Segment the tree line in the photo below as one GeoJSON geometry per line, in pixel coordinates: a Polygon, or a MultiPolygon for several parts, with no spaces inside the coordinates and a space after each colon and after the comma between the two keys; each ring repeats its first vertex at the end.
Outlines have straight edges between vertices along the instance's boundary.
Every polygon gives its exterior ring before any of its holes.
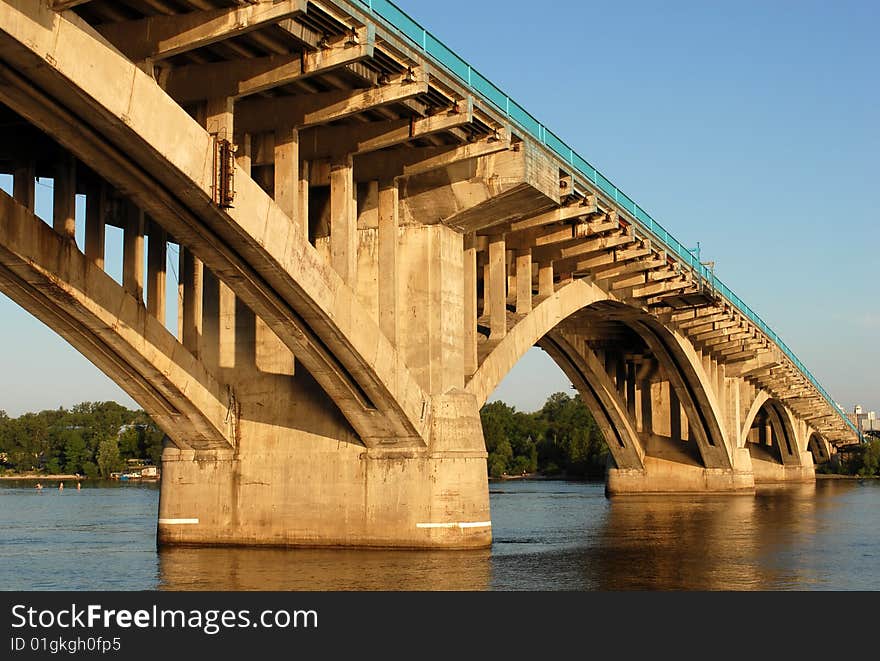
{"type": "MultiPolygon", "coordinates": [[[[91,478],[106,476],[123,468],[127,459],[146,459],[159,466],[164,434],[143,410],[131,410],[115,402],[83,402],[68,409],[46,410],[13,418],[0,409],[0,471],[80,474],[91,478]]],[[[550,396],[540,410],[532,413],[522,412],[503,402],[497,401],[485,405],[480,413],[488,455],[488,473],[494,477],[535,473],[581,478],[602,477],[605,468],[607,447],[592,415],[579,398],[560,392],[550,396]]]]}
{"type": "MultiPolygon", "coordinates": [[[[80,474],[91,478],[106,476],[123,468],[127,459],[148,460],[156,465],[160,463],[164,434],[143,410],[129,410],[116,402],[82,402],[68,409],[46,410],[13,418],[0,409],[0,471],[80,474]]],[[[488,474],[493,477],[536,473],[577,478],[600,478],[604,474],[608,452],[604,439],[592,415],[579,397],[558,392],[549,396],[540,410],[527,414],[501,401],[485,404],[480,414],[488,456],[488,474]]],[[[838,455],[835,460],[817,466],[818,472],[880,477],[880,438],[875,437],[867,442],[838,455]]]]}
{"type": "Polygon", "coordinates": [[[123,469],[126,459],[143,459],[159,465],[164,434],[143,410],[131,410],[115,402],[83,402],[68,409],[46,410],[35,413],[25,413],[15,419],[0,410],[0,473],[6,468],[16,472],[32,472],[80,474],[90,478],[109,477],[110,473],[123,469]]]}
{"type": "Polygon", "coordinates": [[[604,475],[608,451],[605,441],[592,415],[579,397],[558,392],[549,396],[542,408],[532,413],[522,412],[503,402],[497,401],[485,404],[480,413],[488,455],[488,472],[491,477],[537,473],[577,478],[598,478],[604,475]]]}

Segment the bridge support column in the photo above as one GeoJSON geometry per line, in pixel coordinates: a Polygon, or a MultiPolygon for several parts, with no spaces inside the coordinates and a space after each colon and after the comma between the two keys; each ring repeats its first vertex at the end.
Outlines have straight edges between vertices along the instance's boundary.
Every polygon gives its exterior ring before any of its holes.
{"type": "Polygon", "coordinates": [[[492,543],[485,450],[475,397],[458,390],[433,399],[430,446],[426,447],[363,447],[319,389],[301,372],[285,397],[264,396],[262,409],[284,405],[285,427],[247,419],[249,415],[263,414],[252,400],[241,401],[240,441],[234,450],[199,452],[168,447],[163,453],[158,532],[158,544],[387,547],[408,548],[484,548],[492,543]]]}

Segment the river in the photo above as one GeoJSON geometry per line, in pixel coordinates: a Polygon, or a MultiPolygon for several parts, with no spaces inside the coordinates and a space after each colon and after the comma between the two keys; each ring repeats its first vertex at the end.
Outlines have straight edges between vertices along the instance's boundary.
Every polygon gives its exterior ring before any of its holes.
{"type": "Polygon", "coordinates": [[[0,481],[0,590],[668,590],[880,590],[880,480],[819,480],[815,485],[762,488],[754,496],[631,496],[606,500],[601,483],[529,480],[490,483],[494,541],[490,550],[459,552],[217,548],[155,548],[155,535],[159,490],[155,484],[84,482],[82,490],[46,488],[39,493],[30,482],[0,481]]]}

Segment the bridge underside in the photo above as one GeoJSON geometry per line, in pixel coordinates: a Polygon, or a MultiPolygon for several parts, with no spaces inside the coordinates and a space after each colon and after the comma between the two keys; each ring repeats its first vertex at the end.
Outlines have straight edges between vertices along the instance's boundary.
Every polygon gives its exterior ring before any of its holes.
{"type": "Polygon", "coordinates": [[[596,417],[611,450],[608,494],[696,491],[750,492],[758,482],[814,479],[812,459],[849,436],[838,415],[774,342],[647,233],[601,189],[578,174],[407,42],[348,0],[207,0],[161,3],[150,0],[71,2],[0,0],[0,173],[13,175],[13,195],[0,197],[0,289],[60,334],[139,402],[167,433],[158,529],[159,543],[477,547],[491,543],[486,457],[478,409],[526,350],[539,345],[562,367],[596,417]],[[106,228],[122,230],[122,282],[107,275],[106,228]],[[35,178],[53,181],[51,223],[36,217],[35,178]],[[166,294],[169,272],[178,279],[176,307],[166,294]]]}

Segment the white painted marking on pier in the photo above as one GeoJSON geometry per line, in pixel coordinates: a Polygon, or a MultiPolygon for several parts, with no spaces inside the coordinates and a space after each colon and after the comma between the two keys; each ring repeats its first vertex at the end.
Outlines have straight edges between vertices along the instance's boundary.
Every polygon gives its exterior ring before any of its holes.
{"type": "Polygon", "coordinates": [[[191,525],[200,523],[198,518],[159,518],[157,522],[161,525],[191,525]]]}
{"type": "Polygon", "coordinates": [[[458,528],[462,529],[469,528],[476,528],[491,527],[491,521],[484,521],[480,522],[437,522],[417,523],[416,528],[458,528]]]}

